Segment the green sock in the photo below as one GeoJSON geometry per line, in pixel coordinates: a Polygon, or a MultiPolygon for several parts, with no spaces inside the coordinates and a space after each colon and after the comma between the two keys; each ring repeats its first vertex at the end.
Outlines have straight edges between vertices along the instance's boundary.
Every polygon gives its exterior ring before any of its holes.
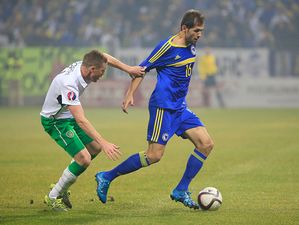
{"type": "Polygon", "coordinates": [[[86,169],[86,168],[80,165],[75,161],[73,161],[68,167],[69,170],[73,175],[78,176],[83,173],[86,169]]]}

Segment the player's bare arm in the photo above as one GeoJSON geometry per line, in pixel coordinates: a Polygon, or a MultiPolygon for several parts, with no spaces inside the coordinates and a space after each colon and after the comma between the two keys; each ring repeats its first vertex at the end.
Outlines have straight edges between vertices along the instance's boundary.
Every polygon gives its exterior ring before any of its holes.
{"type": "Polygon", "coordinates": [[[81,105],[69,105],[68,108],[74,117],[79,126],[92,138],[98,143],[100,144],[101,148],[101,149],[110,159],[114,160],[118,159],[121,154],[121,153],[118,146],[105,140],[96,130],[93,126],[84,115],[84,111],[81,105]]]}
{"type": "Polygon", "coordinates": [[[128,113],[127,108],[130,106],[134,106],[134,94],[137,89],[140,85],[143,79],[143,77],[137,77],[139,78],[132,79],[132,80],[127,92],[122,104],[122,108],[123,112],[128,113]]]}
{"type": "Polygon", "coordinates": [[[137,66],[130,66],[124,63],[112,56],[106,53],[103,53],[106,58],[107,58],[108,62],[109,65],[119,69],[127,73],[132,77],[140,77],[144,76],[145,72],[145,69],[143,67],[137,66]]]}

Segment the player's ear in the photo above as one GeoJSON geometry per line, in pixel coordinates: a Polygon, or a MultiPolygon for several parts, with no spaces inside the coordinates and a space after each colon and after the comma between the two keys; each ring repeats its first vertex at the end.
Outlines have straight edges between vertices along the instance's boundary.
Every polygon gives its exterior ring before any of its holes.
{"type": "Polygon", "coordinates": [[[89,71],[94,72],[94,70],[97,68],[94,66],[89,66],[89,71]]]}
{"type": "Polygon", "coordinates": [[[182,25],[181,28],[182,31],[186,31],[188,29],[186,25],[182,25]]]}

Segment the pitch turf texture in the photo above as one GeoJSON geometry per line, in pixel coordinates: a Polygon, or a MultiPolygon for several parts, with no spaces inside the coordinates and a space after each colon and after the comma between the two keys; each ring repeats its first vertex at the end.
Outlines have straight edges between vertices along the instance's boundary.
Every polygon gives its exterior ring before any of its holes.
{"type": "Polygon", "coordinates": [[[56,213],[49,210],[43,203],[43,196],[49,192],[48,185],[56,180],[70,161],[69,156],[61,149],[44,133],[40,124],[38,108],[16,108],[10,109],[0,108],[0,146],[0,224],[41,225],[52,224],[56,225],[81,224],[108,225],[175,224],[180,225],[189,224],[254,225],[299,224],[299,109],[193,109],[205,123],[216,144],[214,150],[206,162],[203,169],[190,186],[194,199],[201,189],[207,186],[216,186],[223,194],[223,204],[219,210],[214,212],[204,212],[191,210],[170,200],[169,194],[182,175],[188,157],[193,148],[192,144],[177,137],[173,138],[167,147],[164,157],[159,163],[129,175],[121,177],[113,182],[109,193],[116,199],[104,205],[98,201],[95,191],[96,186],[94,175],[97,171],[110,169],[133,153],[144,150],[147,145],[145,140],[148,114],[144,109],[131,109],[128,115],[124,114],[118,109],[86,109],[86,115],[105,138],[120,145],[123,155],[118,162],[109,161],[105,155],[101,155],[94,160],[89,168],[71,189],[72,195],[73,210],[66,213],[56,213]]]}

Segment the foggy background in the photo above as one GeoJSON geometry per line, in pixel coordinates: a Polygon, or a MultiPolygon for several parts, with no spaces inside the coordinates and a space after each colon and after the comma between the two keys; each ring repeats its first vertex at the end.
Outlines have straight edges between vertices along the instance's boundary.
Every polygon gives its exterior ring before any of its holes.
{"type": "MultiPolygon", "coordinates": [[[[217,59],[218,72],[216,77],[218,87],[210,90],[210,103],[206,106],[203,92],[203,84],[196,64],[193,71],[189,94],[187,101],[190,106],[203,107],[299,107],[299,0],[250,0],[153,0],[149,1],[125,0],[50,1],[36,0],[0,0],[0,106],[14,106],[41,105],[51,81],[59,71],[74,61],[81,60],[84,54],[91,49],[98,49],[114,56],[131,65],[137,65],[148,56],[157,43],[178,32],[181,18],[186,10],[193,8],[201,11],[206,17],[205,28],[203,36],[197,45],[197,53],[199,60],[207,46],[217,59]],[[224,104],[219,104],[218,95],[222,97],[224,104]]],[[[84,104],[90,106],[119,107],[130,80],[125,73],[109,68],[104,79],[88,88],[82,97],[84,104]]],[[[155,85],[155,70],[147,75],[136,95],[136,103],[140,106],[146,106],[148,98],[155,85]]]]}

